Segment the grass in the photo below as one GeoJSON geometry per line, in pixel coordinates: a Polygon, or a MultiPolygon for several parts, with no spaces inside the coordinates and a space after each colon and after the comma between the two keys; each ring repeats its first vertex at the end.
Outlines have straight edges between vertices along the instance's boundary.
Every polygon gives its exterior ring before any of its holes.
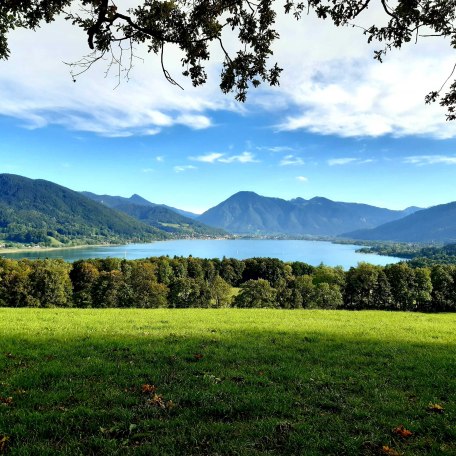
{"type": "Polygon", "coordinates": [[[130,310],[0,309],[0,424],[0,452],[4,452],[15,455],[274,455],[456,455],[456,315],[433,315],[373,312],[244,310],[227,309],[151,310],[130,310]],[[409,437],[400,437],[393,429],[400,425],[414,433],[409,437]],[[440,404],[444,409],[443,414],[429,408],[429,404],[440,404]],[[142,392],[143,385],[154,385],[156,391],[142,392]]]}

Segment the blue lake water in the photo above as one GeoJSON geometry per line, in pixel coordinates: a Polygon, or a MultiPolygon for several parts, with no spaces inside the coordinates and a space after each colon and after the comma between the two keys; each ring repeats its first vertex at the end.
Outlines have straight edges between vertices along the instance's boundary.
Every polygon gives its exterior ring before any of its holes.
{"type": "Polygon", "coordinates": [[[323,263],[329,266],[335,266],[340,265],[346,269],[357,264],[362,261],[377,265],[384,265],[401,261],[397,258],[370,254],[355,253],[360,246],[319,241],[289,240],[176,240],[172,241],[163,241],[146,244],[131,244],[118,246],[89,247],[73,249],[63,249],[52,251],[36,251],[24,252],[2,255],[9,258],[62,258],[66,261],[75,261],[79,259],[114,257],[130,259],[135,259],[166,255],[171,256],[190,256],[204,258],[232,258],[243,259],[255,257],[267,257],[278,258],[284,261],[301,261],[313,265],[323,263]]]}

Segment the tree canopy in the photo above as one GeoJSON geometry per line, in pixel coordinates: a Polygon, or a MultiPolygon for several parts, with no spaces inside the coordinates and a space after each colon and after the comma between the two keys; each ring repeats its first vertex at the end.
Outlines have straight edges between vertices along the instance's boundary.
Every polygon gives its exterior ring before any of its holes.
{"type": "MultiPolygon", "coordinates": [[[[374,52],[374,58],[381,62],[388,51],[425,37],[445,37],[449,46],[456,49],[456,0],[286,0],[281,4],[272,0],[143,0],[138,6],[121,11],[113,0],[2,0],[0,7],[0,58],[5,59],[9,57],[8,33],[15,28],[37,29],[44,22],[50,22],[62,14],[74,25],[84,30],[91,53],[72,65],[74,77],[87,70],[98,60],[108,57],[108,65],[128,74],[132,64],[134,45],[145,44],[149,52],[160,56],[164,75],[172,83],[178,85],[167,71],[163,63],[165,44],[177,45],[183,53],[182,63],[183,75],[190,78],[195,87],[207,81],[205,66],[211,57],[210,43],[217,43],[223,51],[224,59],[221,71],[220,88],[225,93],[234,92],[237,100],[245,101],[248,89],[264,83],[277,86],[282,69],[276,62],[270,63],[273,42],[280,37],[275,27],[276,13],[282,9],[299,20],[303,14],[315,13],[318,18],[330,20],[337,26],[358,26],[356,21],[370,7],[380,6],[382,12],[375,24],[361,30],[368,42],[378,42],[381,48],[374,52]],[[223,41],[229,34],[234,35],[239,45],[237,51],[227,51],[223,41]]],[[[424,97],[427,103],[438,101],[447,109],[447,120],[456,120],[456,79],[451,82],[456,66],[444,83],[424,97]]]]}

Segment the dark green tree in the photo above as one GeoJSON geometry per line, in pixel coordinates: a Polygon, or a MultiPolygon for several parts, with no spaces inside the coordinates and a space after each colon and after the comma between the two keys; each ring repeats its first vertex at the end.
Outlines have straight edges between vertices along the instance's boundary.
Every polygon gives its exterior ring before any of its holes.
{"type": "Polygon", "coordinates": [[[169,287],[169,292],[168,299],[170,307],[179,308],[201,307],[205,308],[210,307],[211,299],[211,295],[209,287],[205,281],[200,279],[193,279],[186,277],[179,277],[172,281],[169,287]]]}
{"type": "Polygon", "coordinates": [[[72,286],[69,274],[71,266],[62,260],[54,260],[46,259],[44,260],[36,260],[32,262],[32,270],[29,277],[32,296],[40,303],[40,307],[68,307],[72,306],[72,286]]]}
{"type": "Polygon", "coordinates": [[[263,279],[256,280],[249,280],[241,285],[241,290],[234,300],[234,306],[242,308],[268,308],[277,307],[276,300],[276,290],[272,288],[268,281],[263,279]]]}
{"type": "Polygon", "coordinates": [[[370,264],[364,263],[360,263],[356,268],[354,267],[350,268],[346,275],[346,282],[344,294],[345,307],[351,309],[365,309],[374,308],[374,295],[379,273],[379,268],[370,264]]]}
{"type": "Polygon", "coordinates": [[[167,306],[167,299],[168,289],[166,285],[157,283],[156,272],[156,266],[146,261],[131,262],[131,269],[128,277],[125,281],[129,291],[128,295],[129,299],[125,302],[124,306],[142,308],[158,308],[167,306]]]}
{"type": "Polygon", "coordinates": [[[344,303],[342,294],[338,285],[324,282],[316,284],[314,291],[312,301],[312,307],[323,309],[334,309],[341,308],[344,303]]]}
{"type": "Polygon", "coordinates": [[[11,307],[38,307],[40,303],[32,294],[32,286],[30,280],[30,275],[32,271],[32,262],[25,260],[18,261],[14,260],[0,258],[0,306],[11,307]]]}
{"type": "Polygon", "coordinates": [[[455,268],[451,266],[436,265],[432,267],[431,274],[431,279],[433,288],[432,293],[432,308],[436,311],[447,311],[456,309],[455,300],[455,287],[454,278],[452,272],[455,268]]]}
{"type": "Polygon", "coordinates": [[[75,307],[93,307],[92,294],[93,296],[93,288],[97,281],[100,273],[95,264],[91,261],[80,260],[73,263],[70,273],[70,277],[73,287],[73,299],[75,307]]]}
{"type": "Polygon", "coordinates": [[[377,282],[374,289],[372,302],[373,304],[373,308],[380,310],[389,310],[393,309],[394,302],[391,290],[391,286],[388,280],[388,278],[383,269],[380,269],[377,278],[377,282]]]}
{"type": "Polygon", "coordinates": [[[217,307],[215,308],[225,307],[229,307],[232,301],[231,292],[232,289],[230,285],[218,275],[209,283],[210,294],[211,296],[211,307],[217,307]]]}
{"type": "Polygon", "coordinates": [[[120,292],[125,284],[122,272],[119,270],[112,270],[110,271],[101,271],[97,280],[93,288],[93,295],[92,297],[93,307],[104,308],[108,308],[123,307],[125,302],[121,299],[124,294],[120,292]]]}

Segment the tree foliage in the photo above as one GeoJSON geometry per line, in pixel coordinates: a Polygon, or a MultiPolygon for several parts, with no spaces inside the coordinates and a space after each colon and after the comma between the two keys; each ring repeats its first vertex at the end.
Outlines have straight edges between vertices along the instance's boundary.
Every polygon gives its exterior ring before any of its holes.
{"type": "Polygon", "coordinates": [[[71,264],[58,260],[13,260],[0,258],[0,307],[43,307],[124,308],[128,307],[143,308],[184,308],[201,307],[205,308],[234,307],[248,308],[257,307],[291,309],[312,308],[362,310],[390,310],[428,312],[456,312],[456,265],[438,265],[414,268],[406,263],[400,263],[383,267],[362,263],[345,271],[339,267],[332,268],[322,265],[313,268],[306,264],[288,263],[267,258],[256,258],[252,260],[206,259],[177,257],[173,258],[161,257],[130,261],[116,258],[80,260],[71,264]],[[293,270],[311,272],[303,275],[293,275],[293,270]],[[234,277],[234,285],[222,277],[234,277]],[[273,266],[271,271],[262,267],[266,264],[273,266]],[[286,273],[281,277],[275,274],[280,271],[286,273]],[[235,267],[238,275],[232,275],[235,267]]]}
{"type": "MultiPolygon", "coordinates": [[[[207,81],[206,65],[211,57],[211,42],[219,45],[224,56],[220,78],[220,88],[224,93],[233,92],[239,101],[245,101],[249,87],[257,87],[263,82],[277,86],[282,69],[277,64],[269,62],[274,41],[279,38],[275,23],[277,14],[282,9],[299,20],[303,14],[315,13],[318,18],[331,21],[337,26],[357,26],[357,21],[367,9],[380,5],[383,14],[379,15],[375,23],[362,29],[368,42],[378,42],[381,46],[373,55],[380,63],[390,49],[401,47],[424,37],[435,36],[447,38],[448,46],[456,48],[456,0],[399,0],[394,2],[387,0],[285,0],[282,4],[267,0],[144,0],[138,6],[122,11],[112,0],[3,0],[0,5],[0,58],[7,59],[10,53],[7,40],[9,31],[18,28],[36,29],[44,22],[51,22],[61,13],[74,25],[81,28],[86,34],[88,46],[92,52],[75,64],[74,76],[89,69],[95,61],[108,58],[109,66],[119,66],[119,76],[124,70],[127,77],[132,65],[134,47],[143,43],[149,52],[160,55],[164,76],[172,83],[178,85],[164,67],[164,47],[170,44],[179,47],[183,54],[182,61],[183,75],[189,78],[195,87],[207,81]],[[223,43],[227,36],[234,37],[238,45],[236,50],[228,49],[223,43]]],[[[427,104],[439,100],[441,105],[447,107],[447,118],[453,121],[456,117],[456,79],[445,89],[446,83],[426,96],[427,104]]]]}

